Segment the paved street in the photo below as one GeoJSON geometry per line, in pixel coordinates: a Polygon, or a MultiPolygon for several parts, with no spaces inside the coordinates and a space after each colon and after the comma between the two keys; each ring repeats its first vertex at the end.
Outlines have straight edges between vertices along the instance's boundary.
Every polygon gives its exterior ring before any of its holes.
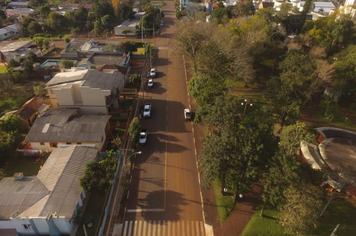
{"type": "Polygon", "coordinates": [[[139,148],[142,154],[137,155],[127,204],[122,235],[127,236],[137,235],[158,236],[162,235],[173,236],[177,235],[196,236],[205,235],[201,200],[192,130],[192,124],[184,119],[183,110],[189,106],[184,64],[182,56],[177,54],[171,47],[171,36],[175,30],[174,22],[175,14],[173,1],[168,1],[164,10],[165,16],[165,23],[161,30],[161,36],[154,39],[158,48],[153,66],[157,69],[157,75],[154,79],[153,88],[145,90],[145,100],[152,103],[151,118],[142,120],[142,128],[146,128],[148,132],[148,139],[146,145],[139,148]]]}

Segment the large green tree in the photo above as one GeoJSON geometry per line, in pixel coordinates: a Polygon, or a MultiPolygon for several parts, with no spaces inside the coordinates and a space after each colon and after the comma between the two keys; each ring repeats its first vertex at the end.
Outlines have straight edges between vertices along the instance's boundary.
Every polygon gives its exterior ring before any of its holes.
{"type": "Polygon", "coordinates": [[[84,191],[89,192],[97,192],[103,195],[107,192],[114,177],[115,169],[116,171],[117,160],[110,158],[106,158],[99,162],[90,162],[86,164],[86,168],[83,176],[79,182],[84,191]]]}

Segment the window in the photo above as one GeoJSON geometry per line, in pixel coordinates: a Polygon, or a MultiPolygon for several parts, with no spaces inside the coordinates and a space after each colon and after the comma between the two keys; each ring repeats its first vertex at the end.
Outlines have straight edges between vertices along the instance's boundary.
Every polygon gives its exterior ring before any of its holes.
{"type": "Polygon", "coordinates": [[[72,143],[70,142],[66,142],[66,144],[70,145],[72,143]]]}
{"type": "Polygon", "coordinates": [[[22,224],[23,228],[26,230],[30,230],[31,228],[31,224],[22,224]]]}
{"type": "Polygon", "coordinates": [[[44,142],[40,142],[40,145],[45,145],[45,143],[44,142]]]}
{"type": "Polygon", "coordinates": [[[79,145],[83,144],[81,142],[77,142],[78,146],[79,145]]]}
{"type": "Polygon", "coordinates": [[[53,147],[58,147],[58,143],[53,143],[53,145],[52,143],[53,147]]]}

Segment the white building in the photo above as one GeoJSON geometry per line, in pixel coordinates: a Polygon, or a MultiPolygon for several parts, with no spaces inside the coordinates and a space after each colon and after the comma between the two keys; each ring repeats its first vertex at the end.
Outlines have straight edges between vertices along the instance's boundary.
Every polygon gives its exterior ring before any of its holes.
{"type": "Polygon", "coordinates": [[[14,177],[6,177],[0,181],[0,235],[2,235],[2,230],[11,229],[16,229],[18,235],[49,235],[54,236],[67,235],[71,233],[73,226],[73,218],[78,210],[83,204],[83,199],[87,196],[79,184],[79,180],[84,174],[86,163],[95,160],[98,150],[94,148],[86,147],[73,146],[55,149],[48,158],[43,167],[35,177],[25,177],[20,173],[16,173],[14,177]]]}

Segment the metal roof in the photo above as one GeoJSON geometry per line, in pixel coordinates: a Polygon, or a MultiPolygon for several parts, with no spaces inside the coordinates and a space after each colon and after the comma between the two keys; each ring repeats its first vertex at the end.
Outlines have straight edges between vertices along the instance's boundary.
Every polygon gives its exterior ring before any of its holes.
{"type": "Polygon", "coordinates": [[[105,128],[110,117],[109,115],[86,115],[78,116],[77,113],[79,109],[74,109],[58,108],[49,110],[37,117],[34,123],[25,139],[26,142],[81,142],[98,143],[102,142],[102,138],[105,133],[105,128]]]}
{"type": "Polygon", "coordinates": [[[87,86],[91,88],[98,88],[102,90],[107,90],[111,91],[114,88],[119,88],[120,92],[123,88],[124,84],[124,76],[121,72],[117,71],[110,73],[103,72],[94,70],[81,70],[73,72],[65,72],[56,74],[45,86],[49,87],[83,80],[85,82],[80,86],[87,86]]]}
{"type": "Polygon", "coordinates": [[[70,219],[78,202],[82,190],[79,184],[79,180],[84,174],[86,163],[94,160],[98,150],[94,148],[75,146],[58,148],[53,151],[40,171],[37,177],[25,177],[21,180],[15,180],[11,177],[4,178],[0,183],[0,219],[9,219],[13,213],[17,212],[13,217],[26,217],[30,218],[41,217],[45,217],[49,214],[53,214],[70,219]]]}

